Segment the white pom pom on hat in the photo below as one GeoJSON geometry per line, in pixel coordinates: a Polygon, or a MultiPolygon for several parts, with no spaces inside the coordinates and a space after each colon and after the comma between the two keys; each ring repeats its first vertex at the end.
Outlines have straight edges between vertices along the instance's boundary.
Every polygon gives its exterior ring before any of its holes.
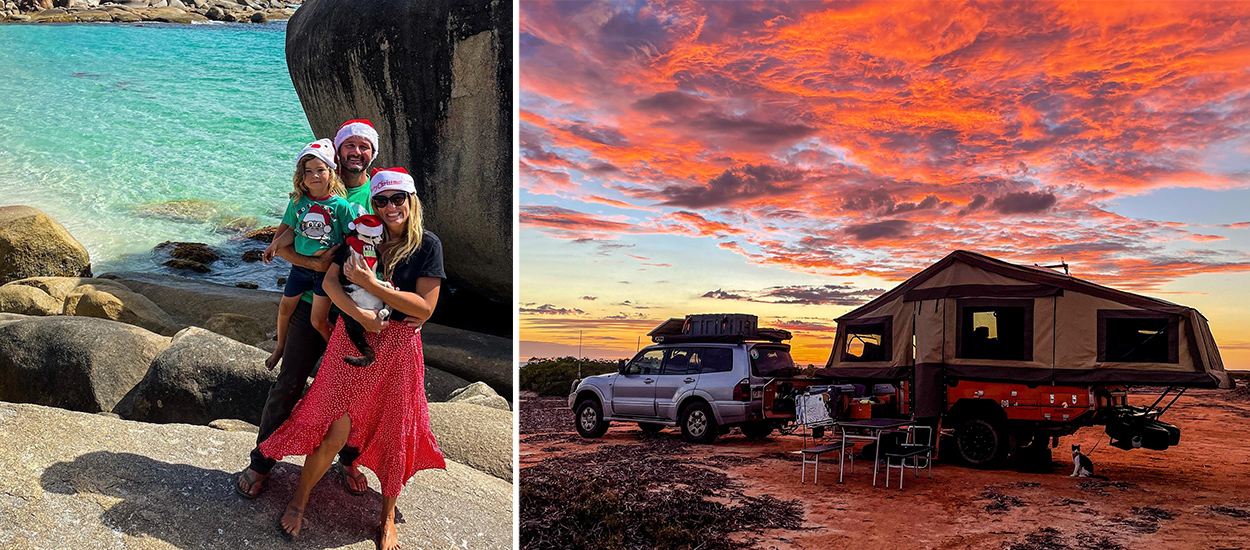
{"type": "Polygon", "coordinates": [[[337,169],[333,144],[329,139],[323,138],[308,144],[303,148],[297,158],[296,165],[298,167],[300,161],[306,156],[313,156],[326,163],[329,169],[333,170],[337,169]]]}
{"type": "Polygon", "coordinates": [[[346,139],[350,137],[360,137],[369,141],[372,147],[375,157],[378,152],[378,133],[369,120],[365,119],[353,119],[343,123],[337,132],[333,141],[335,152],[339,148],[346,139]]]}
{"type": "Polygon", "coordinates": [[[370,198],[384,191],[395,190],[404,191],[412,194],[416,194],[415,183],[413,179],[403,167],[395,167],[384,169],[375,169],[372,174],[370,180],[370,198]]]}

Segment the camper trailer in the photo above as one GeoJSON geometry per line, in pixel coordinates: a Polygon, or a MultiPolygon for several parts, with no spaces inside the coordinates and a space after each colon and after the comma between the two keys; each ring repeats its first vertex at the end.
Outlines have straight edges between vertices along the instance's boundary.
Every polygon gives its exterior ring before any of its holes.
{"type": "Polygon", "coordinates": [[[880,414],[909,414],[953,430],[958,454],[973,466],[990,466],[1030,445],[1043,446],[1084,426],[1104,424],[1116,447],[1162,449],[1179,442],[1179,429],[1158,419],[1186,387],[1232,388],[1205,318],[1192,308],[1091,283],[1048,268],[1015,265],[972,252],[956,251],[879,297],[837,319],[837,337],[827,365],[815,376],[836,383],[855,383],[859,388],[886,384],[897,389],[896,405],[880,414]],[[1130,407],[1125,399],[1129,386],[1167,387],[1151,407],[1130,407]]]}

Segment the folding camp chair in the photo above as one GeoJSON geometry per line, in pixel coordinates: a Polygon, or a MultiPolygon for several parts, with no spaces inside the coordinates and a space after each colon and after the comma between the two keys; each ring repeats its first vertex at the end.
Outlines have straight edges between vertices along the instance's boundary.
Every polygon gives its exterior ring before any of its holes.
{"type": "Polygon", "coordinates": [[[890,469],[899,469],[899,487],[902,491],[904,472],[909,466],[916,477],[919,477],[918,470],[923,468],[928,470],[928,478],[932,477],[932,464],[935,447],[931,444],[934,431],[931,426],[919,425],[908,426],[907,441],[883,453],[886,459],[886,475],[885,486],[889,487],[890,469]],[[925,433],[923,443],[918,440],[917,434],[922,429],[925,433]],[[925,462],[921,466],[921,460],[925,462]]]}

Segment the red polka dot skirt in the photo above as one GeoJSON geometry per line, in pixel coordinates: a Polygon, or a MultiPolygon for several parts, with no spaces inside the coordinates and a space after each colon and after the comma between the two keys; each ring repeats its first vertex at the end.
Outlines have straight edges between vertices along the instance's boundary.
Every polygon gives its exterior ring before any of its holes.
{"type": "Polygon", "coordinates": [[[351,418],[351,429],[347,444],[361,450],[356,464],[372,470],[381,480],[383,496],[395,497],[416,471],[432,468],[445,469],[444,458],[429,427],[429,415],[424,389],[424,365],[420,335],[404,323],[392,323],[379,333],[367,333],[366,339],[376,352],[376,361],[368,367],[357,367],[344,363],[343,357],[360,355],[347,336],[343,320],[339,319],[329,342],[319,370],[309,391],[296,405],[291,416],[259,448],[268,458],[311,454],[320,444],[332,423],[346,413],[351,418]]]}

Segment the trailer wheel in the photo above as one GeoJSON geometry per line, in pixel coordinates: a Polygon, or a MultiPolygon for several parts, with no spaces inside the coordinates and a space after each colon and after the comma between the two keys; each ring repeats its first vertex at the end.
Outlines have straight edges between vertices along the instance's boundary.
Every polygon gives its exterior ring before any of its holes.
{"type": "Polygon", "coordinates": [[[657,433],[663,430],[665,426],[662,424],[641,422],[637,424],[644,433],[651,434],[657,433]]]}
{"type": "Polygon", "coordinates": [[[694,401],[682,411],[679,422],[683,437],[687,442],[706,444],[711,443],[719,436],[717,423],[710,407],[702,401],[694,401]]]}
{"type": "Polygon", "coordinates": [[[956,430],[956,445],[962,459],[968,464],[977,468],[988,468],[994,466],[1006,456],[1008,448],[1008,435],[1003,426],[982,418],[974,417],[964,421],[956,430]]]}
{"type": "Polygon", "coordinates": [[[774,427],[771,423],[765,422],[754,422],[740,425],[740,429],[743,435],[749,439],[761,439],[766,438],[772,434],[774,427]]]}
{"type": "Polygon", "coordinates": [[[575,425],[578,433],[585,438],[597,438],[603,436],[608,429],[610,423],[604,420],[601,406],[596,399],[587,398],[577,404],[574,410],[575,414],[575,425]]]}

